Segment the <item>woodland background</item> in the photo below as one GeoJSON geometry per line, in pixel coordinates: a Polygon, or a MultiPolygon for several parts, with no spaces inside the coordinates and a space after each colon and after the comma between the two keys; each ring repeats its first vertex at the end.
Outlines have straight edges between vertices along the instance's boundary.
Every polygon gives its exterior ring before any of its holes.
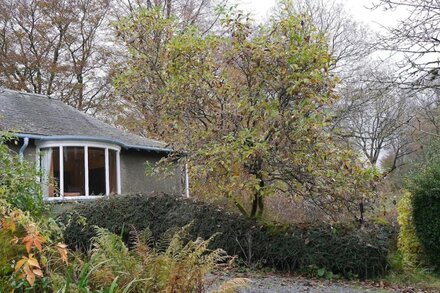
{"type": "Polygon", "coordinates": [[[207,200],[238,207],[240,211],[253,217],[265,213],[270,219],[308,221],[318,218],[336,218],[349,215],[362,222],[363,213],[374,206],[382,206],[384,214],[390,211],[390,202],[397,200],[405,177],[425,163],[433,155],[439,131],[437,77],[438,73],[436,24],[440,8],[432,1],[377,1],[375,9],[392,9],[397,6],[406,8],[411,13],[396,26],[388,28],[386,34],[378,35],[356,20],[338,2],[317,0],[281,1],[265,23],[258,23],[226,1],[205,0],[123,1],[98,0],[66,1],[5,1],[0,2],[0,85],[7,88],[49,95],[85,112],[135,133],[166,141],[177,150],[188,151],[192,194],[207,200]],[[392,52],[394,57],[383,60],[384,52],[392,52]]]}

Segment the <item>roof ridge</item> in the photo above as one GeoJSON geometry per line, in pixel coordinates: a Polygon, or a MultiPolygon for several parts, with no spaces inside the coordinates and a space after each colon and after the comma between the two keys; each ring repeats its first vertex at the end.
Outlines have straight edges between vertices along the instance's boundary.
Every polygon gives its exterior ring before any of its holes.
{"type": "Polygon", "coordinates": [[[35,96],[52,100],[56,101],[60,101],[57,99],[52,98],[50,95],[41,94],[30,92],[28,92],[20,90],[14,90],[2,87],[0,87],[0,93],[6,92],[17,93],[22,95],[35,96]]]}

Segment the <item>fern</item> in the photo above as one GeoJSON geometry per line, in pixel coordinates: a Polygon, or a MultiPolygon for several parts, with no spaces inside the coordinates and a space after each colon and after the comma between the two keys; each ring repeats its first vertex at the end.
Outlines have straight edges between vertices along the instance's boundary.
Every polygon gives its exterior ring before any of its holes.
{"type": "MultiPolygon", "coordinates": [[[[215,270],[220,268],[231,260],[224,251],[219,249],[212,251],[208,249],[209,243],[216,235],[207,240],[199,238],[193,241],[189,240],[187,236],[190,224],[176,231],[171,237],[171,231],[166,238],[162,238],[154,248],[152,245],[151,231],[147,230],[132,233],[130,240],[133,249],[129,250],[120,236],[111,233],[105,229],[96,227],[96,235],[93,239],[93,247],[89,254],[88,260],[83,262],[80,258],[76,269],[79,273],[69,275],[79,275],[76,281],[69,277],[69,286],[78,290],[90,290],[98,292],[202,292],[207,284],[206,275],[215,270]]],[[[235,283],[229,280],[229,284],[223,288],[232,288],[235,283]]],[[[240,282],[236,281],[237,287],[240,282]]]]}

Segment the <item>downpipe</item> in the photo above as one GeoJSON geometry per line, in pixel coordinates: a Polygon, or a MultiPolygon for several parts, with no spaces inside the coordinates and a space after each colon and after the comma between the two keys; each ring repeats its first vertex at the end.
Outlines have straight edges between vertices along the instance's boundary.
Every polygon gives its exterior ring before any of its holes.
{"type": "Polygon", "coordinates": [[[29,137],[24,137],[24,139],[23,144],[19,150],[19,158],[20,162],[23,162],[24,158],[24,154],[29,144],[29,137]]]}

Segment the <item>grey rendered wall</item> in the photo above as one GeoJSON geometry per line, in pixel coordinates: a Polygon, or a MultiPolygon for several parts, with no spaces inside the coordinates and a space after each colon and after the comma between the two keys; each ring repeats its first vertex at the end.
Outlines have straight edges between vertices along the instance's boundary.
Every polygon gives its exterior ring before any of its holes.
{"type": "Polygon", "coordinates": [[[122,150],[121,153],[121,190],[122,194],[144,193],[163,192],[169,194],[182,194],[182,186],[180,176],[180,171],[177,165],[173,174],[162,174],[151,176],[146,176],[146,162],[155,163],[161,159],[161,155],[157,153],[140,151],[122,150]]]}
{"type": "MultiPolygon", "coordinates": [[[[36,148],[34,142],[31,140],[29,143],[27,148],[25,149],[24,156],[26,160],[34,164],[36,163],[36,148]]],[[[9,143],[7,144],[10,149],[17,154],[19,153],[19,149],[20,149],[23,143],[23,142],[21,139],[18,145],[17,145],[9,143]]]]}

